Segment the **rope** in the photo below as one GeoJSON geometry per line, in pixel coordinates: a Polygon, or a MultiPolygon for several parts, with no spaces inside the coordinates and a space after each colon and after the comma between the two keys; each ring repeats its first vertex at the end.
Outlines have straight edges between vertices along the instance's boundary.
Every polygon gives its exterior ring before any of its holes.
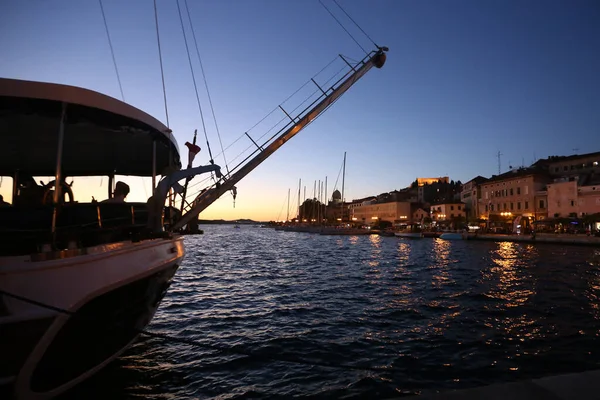
{"type": "MultiPolygon", "coordinates": [[[[204,82],[211,111],[221,149],[221,153],[222,153],[228,175],[229,175],[229,169],[226,157],[223,149],[223,145],[215,114],[213,105],[205,73],[199,51],[195,33],[188,5],[187,0],[183,0],[185,5],[191,29],[195,47],[201,70],[204,82]]],[[[211,152],[210,145],[208,148],[211,161],[213,158],[211,152]]],[[[179,8],[179,1],[178,6],[179,8]]],[[[208,145],[208,139],[207,142],[208,145]]]]}
{"type": "MultiPolygon", "coordinates": [[[[154,338],[159,338],[169,342],[185,344],[195,347],[237,355],[241,355],[249,357],[261,357],[268,360],[275,361],[280,361],[311,366],[318,366],[337,369],[380,372],[389,372],[393,370],[392,368],[381,367],[357,366],[319,361],[308,361],[296,358],[292,356],[265,354],[258,354],[240,349],[216,345],[204,344],[192,339],[182,338],[132,327],[128,329],[139,334],[154,338]]],[[[73,317],[88,320],[91,322],[96,322],[92,317],[85,318],[75,312],[41,302],[0,289],[0,294],[43,308],[73,317]]],[[[113,326],[118,327],[123,327],[119,324],[114,323],[113,326]]]]}
{"type": "Polygon", "coordinates": [[[333,0],[334,2],[344,13],[358,28],[373,44],[376,48],[380,49],[380,45],[379,47],[374,41],[355,21],[342,7],[336,0],[333,0]]]}
{"type": "Polygon", "coordinates": [[[358,46],[368,55],[368,53],[360,44],[350,33],[328,8],[327,8],[321,0],[319,0],[319,2],[328,12],[332,17],[342,28],[358,46]]]}
{"type": "Polygon", "coordinates": [[[121,95],[122,100],[125,101],[121,82],[118,70],[115,56],[114,51],[111,40],[108,27],[106,18],[103,7],[102,0],[99,0],[100,7],[103,19],[108,40],[109,45],[116,74],[121,95]]]}
{"type": "MultiPolygon", "coordinates": [[[[167,102],[167,98],[165,84],[162,56],[159,31],[158,17],[156,0],[154,0],[154,6],[155,22],[157,38],[158,49],[161,74],[162,84],[164,103],[166,118],[166,124],[169,129],[169,120],[167,102]]],[[[172,145],[169,143],[169,147],[172,145]]]]}

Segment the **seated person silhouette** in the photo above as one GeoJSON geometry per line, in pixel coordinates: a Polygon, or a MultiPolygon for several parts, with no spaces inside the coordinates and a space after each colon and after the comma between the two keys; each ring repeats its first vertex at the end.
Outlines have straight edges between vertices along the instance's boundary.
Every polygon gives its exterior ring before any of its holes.
{"type": "Polygon", "coordinates": [[[10,203],[4,201],[3,197],[4,196],[0,194],[0,207],[10,207],[10,203]]]}
{"type": "Polygon", "coordinates": [[[34,178],[31,175],[27,175],[18,176],[17,180],[18,194],[13,201],[14,205],[23,206],[33,206],[42,205],[44,196],[44,190],[43,186],[38,185],[34,178]]]}
{"type": "Polygon", "coordinates": [[[102,201],[102,203],[124,203],[126,197],[130,191],[130,190],[129,186],[125,183],[119,180],[116,184],[114,192],[112,198],[102,201]]]}

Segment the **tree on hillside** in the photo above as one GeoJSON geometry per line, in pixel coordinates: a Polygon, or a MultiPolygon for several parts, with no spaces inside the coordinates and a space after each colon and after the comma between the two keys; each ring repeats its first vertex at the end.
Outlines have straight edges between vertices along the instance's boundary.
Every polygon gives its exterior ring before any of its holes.
{"type": "Polygon", "coordinates": [[[312,219],[316,219],[320,216],[321,218],[325,218],[326,206],[317,200],[315,199],[307,199],[301,204],[299,211],[299,218],[301,221],[304,220],[311,221],[312,219]]]}

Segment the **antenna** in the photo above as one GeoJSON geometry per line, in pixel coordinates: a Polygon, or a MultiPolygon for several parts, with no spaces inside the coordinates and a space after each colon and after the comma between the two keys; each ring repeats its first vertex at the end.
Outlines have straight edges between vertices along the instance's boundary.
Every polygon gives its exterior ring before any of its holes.
{"type": "Polygon", "coordinates": [[[498,173],[500,176],[501,172],[501,156],[503,155],[499,150],[497,154],[498,162],[498,173]]]}

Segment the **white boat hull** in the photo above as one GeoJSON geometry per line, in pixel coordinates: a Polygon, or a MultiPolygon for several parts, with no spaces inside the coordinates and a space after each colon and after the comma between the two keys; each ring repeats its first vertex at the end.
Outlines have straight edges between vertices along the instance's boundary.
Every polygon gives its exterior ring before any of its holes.
{"type": "Polygon", "coordinates": [[[463,235],[460,233],[444,233],[440,235],[440,239],[449,240],[463,240],[463,235]]]}
{"type": "Polygon", "coordinates": [[[412,238],[422,238],[423,236],[424,235],[420,232],[395,232],[395,236],[397,237],[412,238]]]}
{"type": "Polygon", "coordinates": [[[68,251],[57,254],[60,258],[44,260],[39,256],[0,257],[0,290],[74,313],[70,315],[38,306],[0,294],[0,353],[4,359],[0,368],[0,386],[3,393],[18,399],[47,399],[60,394],[91,375],[122,353],[135,339],[139,333],[151,320],[184,255],[183,239],[179,237],[164,239],[152,239],[139,242],[121,242],[86,248],[86,254],[70,256],[68,251]]]}

